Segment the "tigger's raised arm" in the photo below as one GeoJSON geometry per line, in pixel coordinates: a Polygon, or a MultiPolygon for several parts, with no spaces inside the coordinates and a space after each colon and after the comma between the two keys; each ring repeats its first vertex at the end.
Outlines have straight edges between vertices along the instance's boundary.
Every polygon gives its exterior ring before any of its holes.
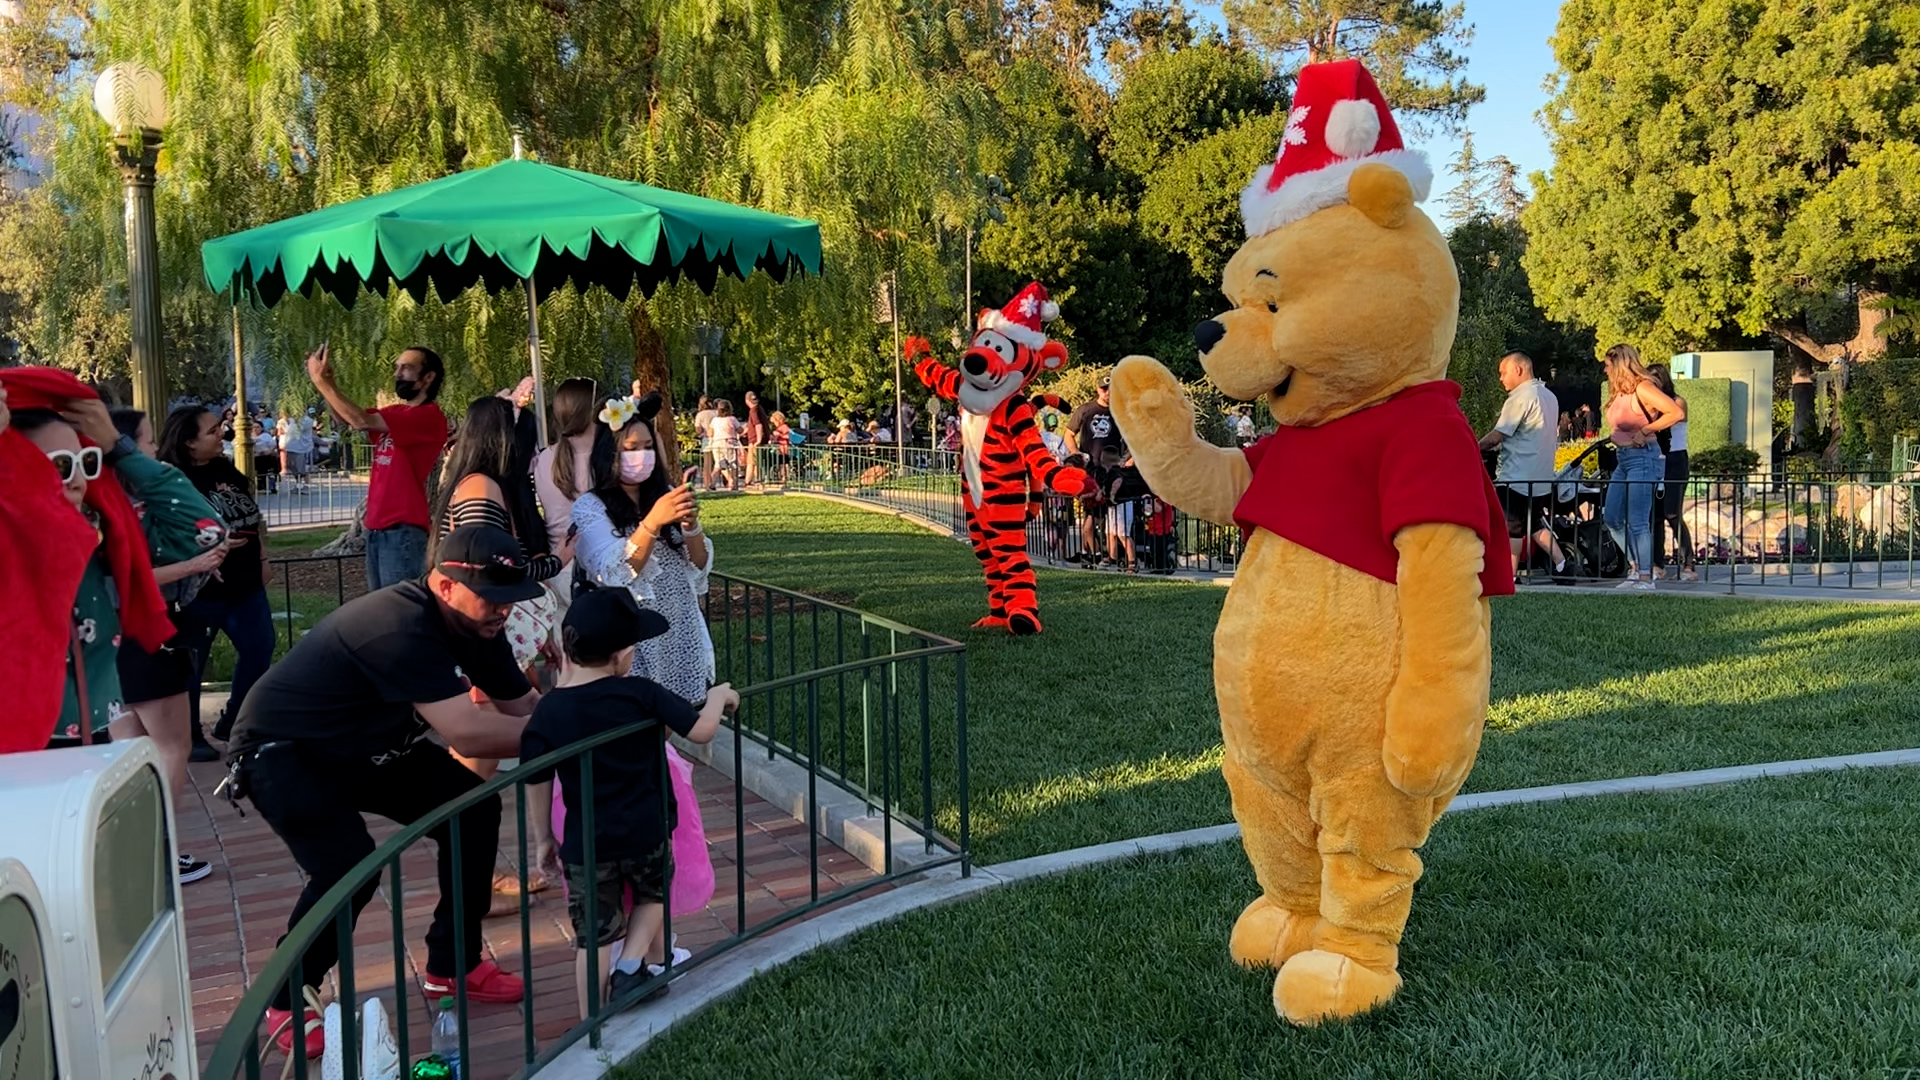
{"type": "Polygon", "coordinates": [[[1033,420],[1033,410],[1025,401],[1015,400],[1005,410],[1008,435],[1037,484],[1062,495],[1077,496],[1087,493],[1088,477],[1084,470],[1059,464],[1041,440],[1033,420]]]}
{"type": "Polygon", "coordinates": [[[943,365],[933,356],[931,346],[927,339],[919,336],[910,336],[901,344],[905,361],[913,366],[914,374],[942,400],[957,400],[960,373],[943,365]]]}

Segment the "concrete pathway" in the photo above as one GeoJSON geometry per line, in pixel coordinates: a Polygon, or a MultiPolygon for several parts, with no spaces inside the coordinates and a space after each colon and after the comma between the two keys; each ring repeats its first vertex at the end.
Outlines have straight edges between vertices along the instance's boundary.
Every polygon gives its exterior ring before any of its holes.
{"type": "MultiPolygon", "coordinates": [[[[176,809],[180,850],[212,863],[213,876],[183,887],[197,1051],[202,1070],[242,994],[270,959],[305,880],[284,845],[250,806],[243,818],[211,793],[225,774],[222,764],[191,765],[191,791],[176,809]]],[[[744,798],[746,923],[756,926],[808,901],[812,895],[807,826],[747,792],[744,798]]],[[[695,766],[695,780],[716,878],[716,894],[705,912],[673,921],[680,945],[697,953],[735,934],[742,874],[735,860],[735,789],[730,780],[710,768],[695,766]]],[[[531,996],[536,1040],[543,1046],[578,1022],[573,980],[574,944],[561,888],[556,887],[531,898],[531,996]]],[[[424,988],[424,934],[438,898],[433,846],[422,843],[403,856],[401,905],[406,936],[399,984],[406,986],[411,1050],[417,1057],[428,1045],[430,1018],[424,988]]],[[[355,931],[355,993],[360,1000],[377,995],[395,1016],[395,961],[392,939],[393,899],[384,876],[379,893],[363,913],[355,931]]],[[[470,1005],[470,1080],[501,1080],[522,1068],[524,1006],[470,1005]]],[[[494,914],[484,921],[487,955],[511,973],[527,975],[528,960],[522,956],[518,907],[509,898],[496,898],[494,914]]],[[[874,878],[868,867],[822,837],[817,868],[823,895],[874,878]]],[[[507,873],[514,869],[516,813],[510,794],[505,803],[497,869],[507,873]]],[[[369,830],[379,842],[399,830],[389,821],[368,817],[369,830]]],[[[275,1051],[262,1075],[278,1075],[283,1060],[275,1051]]],[[[337,985],[330,983],[322,997],[331,1000],[337,985]]]]}

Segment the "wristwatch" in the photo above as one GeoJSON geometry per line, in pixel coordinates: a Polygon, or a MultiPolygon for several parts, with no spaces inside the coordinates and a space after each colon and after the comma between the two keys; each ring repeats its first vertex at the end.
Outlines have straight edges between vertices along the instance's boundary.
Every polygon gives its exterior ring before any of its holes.
{"type": "Polygon", "coordinates": [[[138,446],[130,436],[122,434],[105,453],[103,459],[105,464],[110,466],[127,457],[140,453],[138,446]]]}

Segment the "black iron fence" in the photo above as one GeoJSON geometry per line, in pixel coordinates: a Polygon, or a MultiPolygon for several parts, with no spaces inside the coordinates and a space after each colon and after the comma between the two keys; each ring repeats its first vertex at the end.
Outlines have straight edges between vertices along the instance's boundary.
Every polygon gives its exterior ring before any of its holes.
{"type": "MultiPolygon", "coordinates": [[[[588,949],[588,1017],[553,1038],[536,1038],[535,1008],[559,994],[574,1008],[572,991],[539,990],[529,904],[518,905],[518,963],[525,988],[515,1060],[478,1062],[467,1052],[469,1003],[464,979],[453,979],[466,1075],[528,1076],[584,1038],[597,1048],[603,1023],[655,990],[759,936],[833,905],[945,864],[970,872],[965,646],[895,622],[780,588],[715,574],[706,601],[718,680],[733,682],[743,700],[725,727],[732,731],[733,821],[731,841],[712,842],[717,883],[733,878],[706,911],[720,921],[725,936],[676,964],[614,1001],[601,1000],[598,953],[588,949]],[[805,772],[807,891],[775,912],[750,906],[748,882],[758,864],[783,863],[768,873],[792,881],[788,855],[763,852],[748,843],[745,755],[781,756],[805,772]],[[823,860],[822,804],[835,787],[846,789],[883,820],[884,863],[867,879],[842,884],[845,866],[823,860]],[[896,860],[896,845],[916,850],[917,858],[896,860]]],[[[338,883],[288,935],[239,1003],[212,1054],[206,1075],[257,1080],[263,1065],[289,1069],[296,1080],[306,1080],[314,1066],[298,1051],[282,1065],[263,1025],[268,1006],[283,987],[300,1001],[305,948],[324,934],[337,934],[341,945],[334,997],[342,1006],[343,1080],[358,1080],[358,997],[371,989],[387,999],[403,1064],[426,1049],[429,1033],[410,1005],[408,941],[424,932],[424,911],[408,906],[403,862],[435,828],[448,827],[455,882],[461,880],[463,812],[512,791],[509,849],[523,897],[528,891],[529,813],[548,813],[547,805],[528,805],[526,777],[564,761],[578,759],[585,861],[594,862],[593,754],[616,739],[663,736],[652,720],[620,727],[505,772],[392,835],[338,883]],[[392,965],[356,962],[352,898],[363,889],[380,889],[391,910],[392,965]]],[[[330,583],[295,579],[356,556],[275,559],[288,606],[334,607],[359,592],[352,573],[336,567],[330,583]]],[[[454,939],[461,942],[467,920],[484,916],[453,896],[454,939]]],[[[596,926],[598,900],[588,891],[584,925],[596,926]]],[[[662,799],[674,791],[663,759],[662,799]]]]}
{"type": "Polygon", "coordinates": [[[1696,582],[1733,589],[1764,586],[1911,588],[1916,584],[1917,535],[1913,509],[1917,481],[1839,473],[1697,477],[1658,481],[1626,480],[1610,475],[1580,475],[1549,485],[1550,493],[1534,497],[1517,558],[1522,582],[1595,583],[1623,582],[1634,569],[1663,581],[1696,582]],[[1652,566],[1634,567],[1635,552],[1644,534],[1652,566]],[[1556,548],[1562,567],[1553,565],[1556,548]]]}
{"type": "MultiPolygon", "coordinates": [[[[1886,588],[1920,586],[1920,528],[1913,511],[1920,474],[1786,471],[1632,481],[1612,476],[1613,454],[1596,442],[1563,467],[1556,482],[1538,482],[1535,503],[1519,511],[1529,523],[1516,562],[1522,584],[1617,584],[1632,570],[1628,554],[1638,529],[1627,529],[1628,507],[1644,507],[1653,565],[1645,569],[1663,580],[1697,582],[1732,590],[1762,586],[1886,588]],[[1621,503],[1619,529],[1608,528],[1605,507],[1611,491],[1621,503]],[[1562,557],[1558,570],[1542,530],[1550,534],[1562,557]]],[[[1036,564],[1136,570],[1143,573],[1233,573],[1244,544],[1240,529],[1195,518],[1148,494],[1114,503],[1046,494],[1036,497],[1028,526],[1028,554],[1036,564]]],[[[762,472],[770,488],[815,491],[919,516],[961,540],[967,536],[957,452],[908,448],[904,468],[892,448],[800,446],[781,456],[786,468],[762,472]]]]}
{"type": "MultiPolygon", "coordinates": [[[[1195,518],[1149,495],[1119,500],[1072,498],[1047,493],[1037,497],[1028,525],[1028,558],[1043,565],[1105,567],[1168,574],[1178,571],[1209,573],[1232,572],[1243,544],[1238,529],[1195,518]]],[[[758,452],[776,465],[759,469],[768,489],[804,490],[837,496],[919,516],[964,541],[967,534],[959,453],[952,451],[908,447],[903,454],[885,446],[846,447],[801,445],[782,455],[764,448],[758,452]]]]}

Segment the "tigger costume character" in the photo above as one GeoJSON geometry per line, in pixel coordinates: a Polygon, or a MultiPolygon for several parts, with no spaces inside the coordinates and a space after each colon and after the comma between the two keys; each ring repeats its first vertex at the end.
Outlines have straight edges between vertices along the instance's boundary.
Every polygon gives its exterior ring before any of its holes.
{"type": "Polygon", "coordinates": [[[957,371],[934,359],[926,339],[912,338],[904,343],[907,361],[914,363],[915,374],[942,399],[957,402],[961,428],[964,499],[971,542],[984,567],[988,588],[989,614],[974,624],[976,628],[1004,627],[1017,636],[1040,633],[1035,577],[1026,553],[1026,526],[1030,512],[1029,473],[1036,491],[1043,487],[1068,497],[1084,494],[1092,485],[1084,470],[1058,465],[1039,437],[1032,407],[1023,392],[1036,373],[1061,369],[1067,361],[1066,347],[1045,337],[1040,324],[1057,316],[1058,306],[1048,301],[1045,288],[1032,282],[1002,310],[985,309],[978,318],[979,328],[957,371]]]}

